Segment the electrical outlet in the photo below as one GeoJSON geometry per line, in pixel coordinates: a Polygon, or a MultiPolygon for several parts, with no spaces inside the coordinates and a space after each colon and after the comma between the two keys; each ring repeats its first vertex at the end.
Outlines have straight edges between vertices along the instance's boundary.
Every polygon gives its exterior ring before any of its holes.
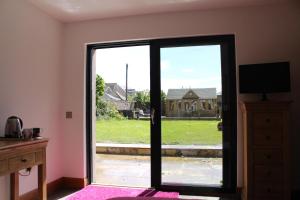
{"type": "Polygon", "coordinates": [[[67,111],[66,113],[66,117],[67,119],[71,119],[72,117],[72,111],[67,111]]]}

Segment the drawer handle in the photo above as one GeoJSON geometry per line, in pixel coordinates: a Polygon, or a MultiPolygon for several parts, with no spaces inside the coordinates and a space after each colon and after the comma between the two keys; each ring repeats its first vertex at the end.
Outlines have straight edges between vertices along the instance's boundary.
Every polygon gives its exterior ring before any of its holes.
{"type": "Polygon", "coordinates": [[[268,117],[266,120],[267,123],[270,123],[271,121],[268,117]]]}
{"type": "Polygon", "coordinates": [[[269,155],[266,155],[267,160],[268,159],[271,159],[271,155],[267,154],[269,155]]]}
{"type": "Polygon", "coordinates": [[[271,188],[267,188],[267,192],[270,193],[271,193],[271,188]]]}
{"type": "Polygon", "coordinates": [[[21,159],[21,162],[25,163],[26,161],[27,163],[27,159],[21,159]]]}

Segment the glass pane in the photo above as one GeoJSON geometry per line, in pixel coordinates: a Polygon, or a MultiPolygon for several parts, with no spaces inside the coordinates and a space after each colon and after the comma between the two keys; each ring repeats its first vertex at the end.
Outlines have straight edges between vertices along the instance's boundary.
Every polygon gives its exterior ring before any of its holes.
{"type": "Polygon", "coordinates": [[[222,98],[221,93],[222,89],[221,84],[221,58],[219,45],[210,45],[206,46],[196,46],[161,48],[161,80],[162,130],[162,183],[175,183],[187,185],[216,185],[220,186],[222,183],[222,132],[221,102],[222,98]]]}
{"type": "Polygon", "coordinates": [[[97,112],[96,131],[96,147],[97,151],[94,165],[95,171],[94,179],[96,183],[107,185],[129,186],[150,187],[150,124],[149,120],[150,106],[150,69],[149,46],[130,46],[132,47],[110,48],[100,49],[96,50],[96,59],[97,89],[101,90],[97,96],[96,101],[97,112]]]}

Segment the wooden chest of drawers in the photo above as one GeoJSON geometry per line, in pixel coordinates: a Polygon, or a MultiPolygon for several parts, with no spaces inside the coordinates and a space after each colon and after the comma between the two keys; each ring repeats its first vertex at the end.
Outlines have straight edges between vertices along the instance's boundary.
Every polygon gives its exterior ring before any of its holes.
{"type": "Polygon", "coordinates": [[[244,148],[244,178],[243,199],[250,200],[286,200],[290,199],[289,150],[289,133],[288,129],[289,125],[289,102],[245,102],[241,104],[241,107],[243,115],[243,126],[244,148]]]}

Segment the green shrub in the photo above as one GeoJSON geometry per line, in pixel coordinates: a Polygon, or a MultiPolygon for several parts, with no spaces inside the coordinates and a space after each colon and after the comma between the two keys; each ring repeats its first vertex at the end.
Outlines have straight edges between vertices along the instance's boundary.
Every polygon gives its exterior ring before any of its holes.
{"type": "Polygon", "coordinates": [[[97,104],[96,115],[98,120],[99,119],[125,119],[123,115],[119,113],[114,104],[110,102],[107,102],[101,99],[100,99],[97,104]]]}

